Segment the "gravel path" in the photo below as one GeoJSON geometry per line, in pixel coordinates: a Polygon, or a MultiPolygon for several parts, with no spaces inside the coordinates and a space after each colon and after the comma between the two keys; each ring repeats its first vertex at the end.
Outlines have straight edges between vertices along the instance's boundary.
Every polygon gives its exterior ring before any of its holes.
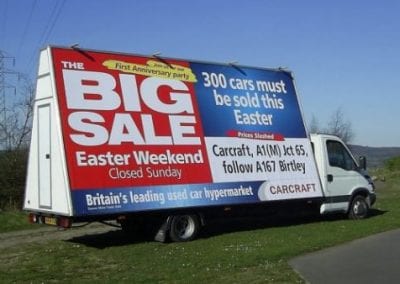
{"type": "Polygon", "coordinates": [[[91,223],[86,226],[73,228],[65,230],[66,229],[60,229],[56,227],[44,227],[36,229],[28,230],[17,231],[4,233],[0,233],[0,249],[2,249],[22,244],[31,243],[42,243],[46,242],[50,240],[68,240],[77,237],[88,235],[99,234],[106,233],[112,231],[120,230],[121,229],[109,226],[99,223],[91,223]]]}

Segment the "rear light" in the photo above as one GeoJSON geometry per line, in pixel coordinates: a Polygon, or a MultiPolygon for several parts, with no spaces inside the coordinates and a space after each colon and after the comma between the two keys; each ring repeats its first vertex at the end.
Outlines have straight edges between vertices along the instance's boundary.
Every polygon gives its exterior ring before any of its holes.
{"type": "Polygon", "coordinates": [[[29,213],[28,218],[29,223],[38,223],[38,218],[35,214],[31,213],[29,213]]]}
{"type": "Polygon", "coordinates": [[[34,213],[29,213],[28,218],[29,223],[43,224],[61,227],[64,228],[71,228],[72,224],[72,223],[71,219],[67,217],[55,216],[50,216],[38,215],[34,213]]]}

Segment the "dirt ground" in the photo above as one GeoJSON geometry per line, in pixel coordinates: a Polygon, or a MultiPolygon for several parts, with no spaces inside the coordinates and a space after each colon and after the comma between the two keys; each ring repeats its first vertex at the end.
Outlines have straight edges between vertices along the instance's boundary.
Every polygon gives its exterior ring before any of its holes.
{"type": "Polygon", "coordinates": [[[2,249],[22,244],[31,243],[43,243],[52,240],[67,240],[78,237],[82,237],[88,235],[92,235],[103,234],[109,232],[120,230],[119,228],[113,227],[99,223],[92,223],[85,226],[72,228],[67,230],[54,227],[42,227],[37,229],[17,231],[4,233],[0,233],[0,249],[2,249]]]}

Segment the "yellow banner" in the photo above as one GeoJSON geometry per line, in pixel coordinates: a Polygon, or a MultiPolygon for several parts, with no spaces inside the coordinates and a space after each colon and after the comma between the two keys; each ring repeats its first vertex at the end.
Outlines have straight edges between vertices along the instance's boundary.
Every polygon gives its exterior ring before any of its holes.
{"type": "Polygon", "coordinates": [[[103,66],[107,67],[108,69],[121,71],[127,73],[132,73],[146,76],[161,77],[159,78],[172,79],[190,82],[197,82],[196,78],[191,69],[183,66],[171,64],[166,64],[162,62],[154,60],[148,60],[146,65],[138,64],[115,60],[107,60],[103,62],[103,66]]]}

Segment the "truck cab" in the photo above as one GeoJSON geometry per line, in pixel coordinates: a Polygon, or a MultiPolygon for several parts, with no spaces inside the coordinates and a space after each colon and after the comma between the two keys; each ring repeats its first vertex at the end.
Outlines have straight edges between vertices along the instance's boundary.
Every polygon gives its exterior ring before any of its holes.
{"type": "Polygon", "coordinates": [[[323,214],[338,212],[347,213],[351,219],[361,219],[366,217],[368,213],[368,209],[373,205],[376,199],[375,188],[373,183],[366,170],[365,158],[361,156],[357,163],[347,146],[336,136],[321,134],[311,134],[310,136],[313,150],[324,196],[323,202],[320,208],[320,213],[323,214]]]}

